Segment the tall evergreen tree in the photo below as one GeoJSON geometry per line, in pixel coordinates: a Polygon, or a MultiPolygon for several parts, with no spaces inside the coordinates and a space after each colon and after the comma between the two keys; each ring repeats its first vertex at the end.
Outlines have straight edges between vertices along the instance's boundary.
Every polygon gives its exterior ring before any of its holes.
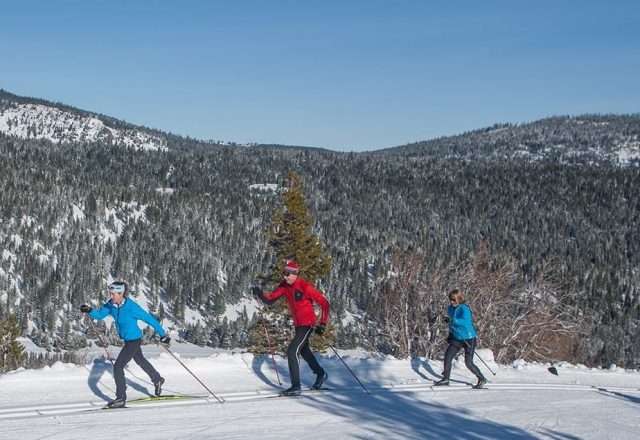
{"type": "MultiPolygon", "coordinates": [[[[275,286],[281,282],[283,269],[288,260],[296,261],[300,268],[300,276],[314,284],[329,273],[331,268],[331,258],[326,253],[317,235],[313,230],[313,222],[304,193],[304,183],[301,177],[294,172],[288,172],[282,195],[283,205],[273,209],[270,226],[266,229],[267,243],[267,250],[273,257],[274,265],[266,272],[258,275],[262,285],[275,286]]],[[[291,316],[286,301],[278,301],[264,309],[269,328],[268,331],[275,350],[281,352],[286,352],[287,346],[292,337],[291,316]]],[[[262,326],[257,326],[252,333],[255,352],[266,353],[266,336],[262,326]]],[[[312,340],[310,344],[314,347],[324,348],[318,341],[312,340]]],[[[331,339],[334,335],[328,330],[324,336],[331,339]]]]}
{"type": "Polygon", "coordinates": [[[314,284],[329,273],[331,266],[331,259],[326,253],[317,235],[313,230],[313,219],[309,211],[307,201],[304,194],[304,183],[301,177],[294,172],[289,172],[287,177],[283,195],[283,207],[274,209],[271,226],[267,229],[268,247],[276,257],[275,271],[269,274],[271,280],[275,282],[281,281],[281,274],[287,260],[295,260],[301,268],[301,274],[305,279],[314,284]]]}

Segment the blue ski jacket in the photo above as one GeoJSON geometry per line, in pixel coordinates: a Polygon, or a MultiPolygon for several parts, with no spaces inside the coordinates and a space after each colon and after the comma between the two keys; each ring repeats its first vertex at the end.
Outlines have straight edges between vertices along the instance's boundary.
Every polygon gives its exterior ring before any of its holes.
{"type": "Polygon", "coordinates": [[[449,332],[452,337],[457,340],[465,340],[475,338],[477,335],[476,331],[472,323],[472,313],[470,307],[466,304],[460,304],[454,307],[451,303],[448,308],[448,315],[450,319],[449,332]]]}
{"type": "Polygon", "coordinates": [[[125,298],[120,308],[110,300],[103,304],[101,308],[97,310],[93,310],[88,314],[91,318],[101,320],[110,315],[114,318],[115,324],[120,337],[126,342],[136,340],[142,338],[142,331],[139,327],[137,321],[140,320],[153,327],[160,337],[166,336],[166,333],[156,318],[146,311],[138,304],[130,298],[125,298]]]}

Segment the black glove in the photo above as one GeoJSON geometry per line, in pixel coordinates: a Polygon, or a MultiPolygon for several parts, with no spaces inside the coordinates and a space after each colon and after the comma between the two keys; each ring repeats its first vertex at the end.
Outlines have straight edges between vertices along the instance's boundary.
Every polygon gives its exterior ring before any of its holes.
{"type": "Polygon", "coordinates": [[[89,306],[85,304],[82,304],[80,307],[80,311],[84,313],[88,313],[92,311],[93,309],[89,306]]]}
{"type": "Polygon", "coordinates": [[[452,335],[448,335],[447,340],[446,339],[447,343],[451,344],[454,340],[455,340],[452,335]]]}
{"type": "Polygon", "coordinates": [[[160,343],[161,343],[168,346],[169,345],[170,345],[171,338],[167,335],[164,336],[160,338],[160,343]]]}
{"type": "Polygon", "coordinates": [[[252,289],[252,293],[253,295],[258,297],[262,296],[263,292],[262,289],[256,286],[253,286],[252,289]]]}
{"type": "Polygon", "coordinates": [[[326,324],[321,324],[323,323],[316,325],[314,332],[319,335],[323,335],[323,334],[325,330],[326,324]]]}
{"type": "Polygon", "coordinates": [[[443,320],[445,323],[449,323],[450,321],[450,320],[449,316],[445,316],[444,315],[443,320]]]}

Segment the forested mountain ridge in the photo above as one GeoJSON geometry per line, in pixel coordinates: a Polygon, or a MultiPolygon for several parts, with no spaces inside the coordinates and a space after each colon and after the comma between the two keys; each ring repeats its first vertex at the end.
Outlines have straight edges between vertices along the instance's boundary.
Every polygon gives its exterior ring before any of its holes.
{"type": "MultiPolygon", "coordinates": [[[[550,161],[563,163],[606,164],[625,166],[638,166],[640,159],[640,114],[627,115],[602,115],[558,116],[524,124],[500,124],[454,136],[435,139],[369,152],[362,154],[478,160],[524,159],[531,161],[550,161]]],[[[0,132],[24,138],[48,139],[54,142],[104,142],[111,145],[121,145],[149,149],[207,149],[228,144],[221,141],[204,141],[178,136],[155,129],[136,126],[114,118],[43,100],[17,96],[0,89],[0,132]]],[[[278,145],[258,145],[264,148],[289,149],[295,148],[318,152],[329,151],[324,149],[278,145]]],[[[232,142],[229,146],[240,146],[232,142]]]]}
{"type": "Polygon", "coordinates": [[[419,142],[403,146],[378,151],[374,154],[391,155],[400,155],[411,157],[454,158],[474,160],[501,160],[510,159],[542,160],[570,164],[607,164],[625,166],[638,166],[640,159],[640,133],[638,123],[640,116],[636,115],[583,115],[572,117],[553,117],[525,124],[497,124],[491,127],[454,136],[419,142]]]}
{"type": "MultiPolygon", "coordinates": [[[[141,128],[141,132],[166,140],[166,149],[147,150],[101,139],[54,142],[32,135],[48,128],[31,120],[31,136],[0,134],[0,314],[15,313],[24,333],[43,346],[74,348],[86,343],[86,325],[76,307],[82,303],[105,299],[104,285],[111,276],[128,279],[140,300],[189,340],[215,346],[246,346],[253,320],[246,312],[232,323],[222,317],[226,306],[248,300],[254,273],[273,264],[264,252],[264,232],[273,208],[281,203],[278,188],[287,172],[294,169],[303,179],[315,227],[333,261],[332,272],[320,285],[330,299],[340,344],[384,348],[394,334],[381,326],[376,308],[388,287],[393,257],[398,249],[415,250],[427,260],[427,269],[465,266],[484,248],[495,264],[508,258],[516,263],[519,276],[530,280],[551,264],[563,290],[575,292],[575,312],[581,316],[587,330],[575,360],[590,364],[616,363],[631,367],[639,365],[640,268],[638,143],[639,115],[550,118],[523,126],[506,126],[433,141],[369,153],[345,153],[279,146],[229,146],[190,139],[141,128]],[[533,133],[537,133],[539,155],[507,153],[534,149],[533,133]],[[594,151],[583,139],[608,154],[578,154],[574,151],[594,151]]],[[[47,102],[14,101],[4,92],[0,109],[47,102]]]]}

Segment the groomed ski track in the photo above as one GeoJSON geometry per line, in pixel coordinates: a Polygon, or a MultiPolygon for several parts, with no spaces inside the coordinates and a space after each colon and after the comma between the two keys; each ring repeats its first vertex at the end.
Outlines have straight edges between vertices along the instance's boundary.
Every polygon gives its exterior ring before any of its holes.
{"type": "MultiPolygon", "coordinates": [[[[391,393],[421,393],[440,395],[447,393],[469,392],[476,393],[515,391],[519,392],[549,390],[572,392],[622,393],[640,397],[640,388],[624,387],[603,387],[575,384],[527,383],[488,383],[485,388],[480,390],[472,388],[471,384],[459,383],[446,386],[433,387],[430,383],[419,383],[415,384],[392,384],[376,387],[366,385],[371,395],[387,395],[391,393]]],[[[216,395],[224,402],[220,403],[214,396],[188,396],[174,400],[154,400],[142,402],[129,401],[126,408],[107,410],[107,412],[136,412],[151,408],[180,407],[199,405],[224,406],[246,403],[279,396],[280,390],[266,389],[259,389],[249,391],[232,392],[216,395]]],[[[78,414],[91,411],[102,411],[106,401],[90,401],[88,402],[72,402],[56,404],[36,405],[0,409],[0,420],[36,417],[48,417],[78,414]]],[[[306,398],[328,400],[344,395],[359,394],[366,398],[366,392],[358,386],[326,390],[303,390],[302,394],[293,398],[306,398]]],[[[283,396],[283,400],[292,399],[283,396]]]]}

